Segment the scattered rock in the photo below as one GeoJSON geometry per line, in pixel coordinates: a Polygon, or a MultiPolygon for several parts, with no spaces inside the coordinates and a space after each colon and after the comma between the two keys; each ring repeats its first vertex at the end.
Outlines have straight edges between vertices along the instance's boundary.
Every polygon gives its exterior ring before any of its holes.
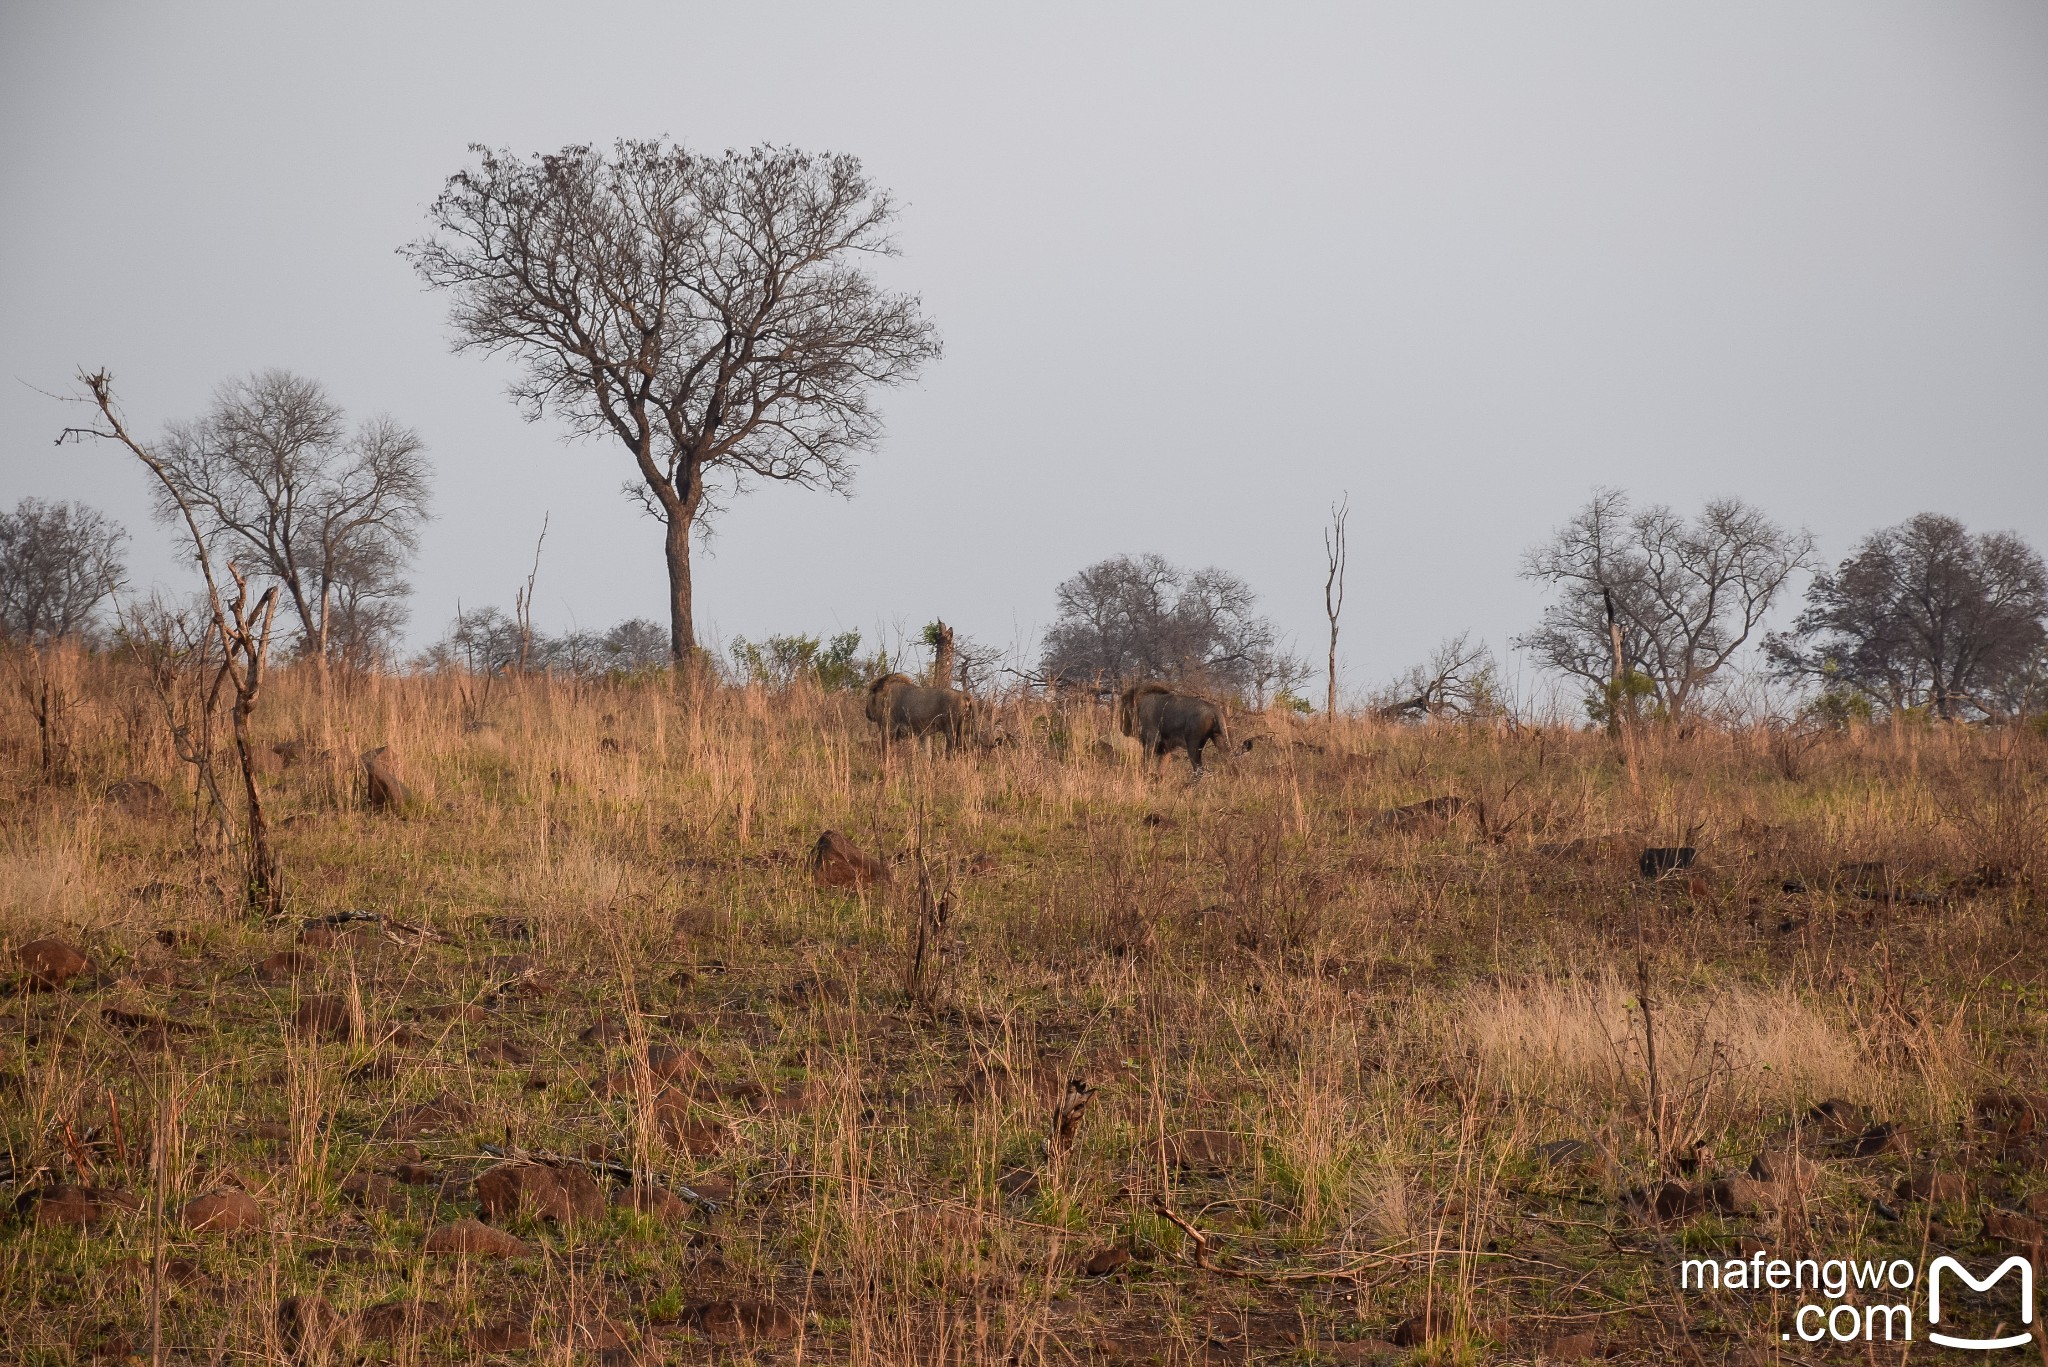
{"type": "Polygon", "coordinates": [[[1390,1335],[1390,1341],[1398,1347],[1409,1348],[1420,1347],[1448,1333],[1452,1326],[1452,1318],[1448,1308],[1434,1304],[1425,1311],[1413,1315],[1396,1325],[1390,1335]]]}
{"type": "Polygon", "coordinates": [[[658,1082],[681,1083],[690,1081],[710,1073],[710,1063],[698,1049],[653,1044],[647,1051],[647,1064],[650,1075],[658,1082]]]}
{"type": "Polygon", "coordinates": [[[473,1350],[482,1353],[501,1353],[527,1351],[535,1346],[535,1338],[530,1321],[502,1320],[481,1326],[471,1332],[469,1342],[473,1350]]]}
{"type": "Polygon", "coordinates": [[[1973,1104],[1973,1118],[1979,1127],[1994,1134],[2010,1137],[2029,1135],[2048,1124],[2048,1096],[2009,1090],[1995,1090],[1980,1095],[1973,1104]]]}
{"type": "Polygon", "coordinates": [[[1984,1213],[1984,1233],[1987,1238],[2035,1249],[2041,1248],[2044,1241],[2044,1227],[2040,1221],[2019,1212],[1990,1206],[1984,1213]]]}
{"type": "Polygon", "coordinates": [[[50,990],[62,987],[91,967],[90,960],[71,945],[58,938],[46,936],[18,947],[16,957],[25,974],[27,985],[33,989],[50,990]]]}
{"type": "Polygon", "coordinates": [[[686,1222],[692,1213],[689,1203],[662,1188],[655,1186],[636,1185],[620,1190],[613,1198],[612,1203],[615,1208],[633,1210],[662,1224],[675,1225],[686,1222]]]}
{"type": "Polygon", "coordinates": [[[336,996],[312,996],[303,999],[295,1012],[292,1029],[299,1038],[339,1041],[354,1039],[357,1033],[353,1016],[346,1001],[336,996]]]}
{"type": "Polygon", "coordinates": [[[380,746],[365,753],[361,759],[366,785],[366,801],[374,811],[399,811],[412,804],[411,790],[398,776],[388,746],[380,746]]]}
{"type": "Polygon", "coordinates": [[[314,968],[316,961],[311,955],[297,950],[282,950],[270,955],[255,966],[253,972],[260,981],[275,983],[289,981],[314,968]]]}
{"type": "Polygon", "coordinates": [[[1909,1155],[1911,1151],[1911,1137],[1905,1129],[1890,1123],[1880,1123],[1870,1127],[1852,1139],[1843,1139],[1832,1146],[1833,1151],[1845,1157],[1863,1159],[1887,1155],[1909,1155]]]}
{"type": "Polygon", "coordinates": [[[423,1300],[398,1300],[384,1302],[358,1310],[350,1317],[359,1337],[364,1341],[397,1341],[406,1337],[416,1337],[447,1324],[452,1317],[447,1306],[439,1301],[423,1300]]]}
{"type": "Polygon", "coordinates": [[[426,1234],[423,1244],[424,1251],[432,1253],[494,1258],[522,1257],[530,1252],[529,1246],[513,1235],[473,1219],[464,1219],[441,1226],[426,1234]]]}
{"type": "Polygon", "coordinates": [[[331,1353],[348,1345],[352,1336],[352,1327],[325,1297],[315,1294],[288,1297],[279,1302],[275,1314],[278,1335],[288,1353],[301,1362],[318,1362],[331,1353]]]}
{"type": "Polygon", "coordinates": [[[1088,1276],[1106,1276],[1125,1266],[1132,1260],[1132,1254],[1127,1244],[1113,1244],[1097,1250],[1081,1258],[1078,1263],[1078,1272],[1088,1276]]]}
{"type": "Polygon", "coordinates": [[[1568,1138],[1539,1145],[1532,1152],[1532,1158],[1538,1163],[1595,1183],[1603,1182],[1613,1177],[1614,1167],[1604,1148],[1590,1140],[1568,1138]]]}
{"type": "Polygon", "coordinates": [[[357,1172],[345,1179],[340,1188],[343,1198],[353,1204],[367,1210],[379,1210],[391,1213],[402,1211],[405,1206],[404,1197],[391,1177],[381,1173],[357,1172]]]}
{"type": "Polygon", "coordinates": [[[1898,1181],[1895,1194],[1899,1199],[1937,1204],[1966,1201],[1969,1194],[1969,1183],[1962,1172],[1930,1166],[1916,1168],[1898,1181]]]}
{"type": "Polygon", "coordinates": [[[1192,1129],[1155,1139],[1148,1147],[1148,1159],[1178,1170],[1198,1169],[1223,1170],[1241,1166],[1245,1158],[1245,1145],[1242,1137],[1232,1132],[1209,1129],[1192,1129]]]}
{"type": "Polygon", "coordinates": [[[168,806],[160,786],[146,779],[127,778],[109,785],[104,795],[106,801],[131,817],[141,819],[153,818],[162,814],[168,806]]]}
{"type": "Polygon", "coordinates": [[[603,1193],[589,1173],[577,1167],[551,1167],[540,1163],[515,1162],[499,1164],[477,1176],[473,1188],[483,1214],[496,1219],[509,1219],[523,1212],[534,1213],[561,1224],[601,1218],[604,1208],[603,1193]]]}
{"type": "Polygon", "coordinates": [[[260,1203],[244,1191],[225,1189],[201,1196],[187,1203],[180,1212],[181,1223],[195,1232],[234,1234],[262,1231],[268,1224],[260,1203]]]}
{"type": "Polygon", "coordinates": [[[1867,1110],[1855,1102],[1835,1098],[1822,1101],[1811,1107],[1806,1115],[1808,1123],[1819,1127],[1827,1137],[1844,1138],[1860,1135],[1870,1124],[1867,1110]]]}
{"type": "Polygon", "coordinates": [[[818,839],[808,859],[813,881],[821,888],[852,888],[859,890],[890,881],[889,869],[883,863],[863,853],[847,838],[835,831],[827,830],[818,839]]]}
{"type": "Polygon", "coordinates": [[[1443,795],[1382,811],[1366,823],[1366,829],[1422,834],[1440,832],[1463,810],[1464,802],[1459,796],[1443,795]]]}
{"type": "Polygon", "coordinates": [[[1774,1189],[1751,1177],[1736,1175],[1714,1181],[1707,1189],[1706,1198],[1717,1209],[1726,1213],[1744,1216],[1752,1216],[1775,1210],[1777,1203],[1774,1189]]]}
{"type": "Polygon", "coordinates": [[[1651,847],[1643,849],[1638,860],[1638,873],[1644,881],[1656,881],[1677,872],[1692,868],[1697,859],[1697,849],[1690,846],[1678,847],[1651,847]]]}
{"type": "Polygon", "coordinates": [[[400,1112],[389,1119],[377,1132],[378,1138],[405,1140],[466,1127],[473,1122],[473,1109],[465,1102],[445,1091],[426,1101],[400,1112]]]}
{"type": "Polygon", "coordinates": [[[118,1215],[138,1212],[142,1203],[133,1196],[118,1189],[61,1184],[26,1190],[16,1199],[15,1208],[17,1214],[41,1227],[69,1226],[80,1227],[96,1226],[118,1215]]]}
{"type": "Polygon", "coordinates": [[[789,1312],[773,1304],[747,1301],[721,1300],[697,1307],[691,1314],[698,1331],[716,1343],[778,1342],[794,1338],[798,1328],[797,1320],[789,1312]]]}

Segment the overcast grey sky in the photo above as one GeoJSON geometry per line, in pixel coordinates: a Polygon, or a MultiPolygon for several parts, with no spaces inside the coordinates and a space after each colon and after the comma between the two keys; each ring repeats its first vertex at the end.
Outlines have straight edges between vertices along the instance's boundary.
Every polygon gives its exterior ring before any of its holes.
{"type": "Polygon", "coordinates": [[[1170,6],[29,4],[14,0],[0,18],[0,491],[88,500],[130,525],[138,579],[180,582],[167,534],[148,521],[143,473],[112,450],[49,445],[68,413],[45,396],[82,365],[111,367],[136,427],[197,414],[220,379],[269,365],[317,376],[353,413],[387,412],[422,431],[438,465],[437,515],[418,568],[412,640],[431,639],[462,604],[511,604],[544,512],[553,514],[537,615],[550,628],[664,614],[659,531],[619,494],[625,453],[521,422],[504,396],[510,363],[449,354],[443,310],[394,254],[472,141],[524,151],[663,134],[707,150],[767,141],[856,153],[905,205],[891,280],[922,295],[948,350],[917,386],[889,397],[889,429],[851,499],[773,488],[736,506],[697,573],[699,621],[721,635],[919,624],[935,615],[1003,644],[1048,622],[1055,583],[1100,556],[1148,550],[1241,573],[1308,652],[1319,655],[1322,515],[1345,488],[1355,505],[1346,680],[1367,687],[1463,627],[1499,644],[1534,620],[1543,599],[1515,577],[1519,554],[1604,483],[1683,507],[1734,492],[1814,531],[1832,558],[1870,528],[1927,508],[2048,540],[2048,5],[1963,3],[1170,6]]]}

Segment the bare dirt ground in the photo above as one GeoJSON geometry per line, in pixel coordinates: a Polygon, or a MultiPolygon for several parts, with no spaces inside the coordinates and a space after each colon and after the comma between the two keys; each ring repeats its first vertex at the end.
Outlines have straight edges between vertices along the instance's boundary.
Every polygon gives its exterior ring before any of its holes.
{"type": "Polygon", "coordinates": [[[1255,747],[1196,782],[1181,759],[1150,775],[1092,708],[1012,707],[999,749],[880,753],[853,700],[810,693],[413,679],[278,679],[255,719],[291,915],[265,924],[242,911],[234,858],[164,720],[184,703],[119,663],[70,660],[50,758],[19,707],[0,720],[0,1212],[0,1361],[1029,1363],[1902,1362],[1902,1344],[1788,1340],[1799,1294],[1680,1288],[1683,1258],[2037,1259],[2048,1201],[2048,1101],[2041,1096],[2048,747],[2036,735],[1919,728],[1644,735],[1633,781],[1614,740],[1568,730],[1236,719],[1255,747]],[[410,794],[395,808],[367,808],[359,755],[378,745],[410,794]],[[1644,878],[1643,850],[1686,845],[1697,862],[1644,878]],[[814,866],[823,831],[846,843],[814,866]]]}

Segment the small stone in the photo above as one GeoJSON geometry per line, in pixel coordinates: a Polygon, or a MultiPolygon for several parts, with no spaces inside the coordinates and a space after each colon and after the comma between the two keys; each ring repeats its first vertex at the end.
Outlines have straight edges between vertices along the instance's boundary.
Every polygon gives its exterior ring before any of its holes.
{"type": "Polygon", "coordinates": [[[525,1243],[511,1234],[473,1219],[465,1219],[441,1226],[428,1233],[423,1242],[424,1251],[431,1253],[496,1258],[523,1257],[531,1251],[525,1243]]]}
{"type": "Polygon", "coordinates": [[[722,1300],[698,1307],[693,1316],[698,1330],[715,1343],[774,1342],[792,1339],[799,1328],[795,1317],[778,1306],[761,1302],[722,1300]]]}
{"type": "Polygon", "coordinates": [[[1709,1202],[1717,1209],[1727,1213],[1745,1216],[1759,1215],[1776,1208],[1775,1196],[1771,1188],[1751,1177],[1736,1175],[1717,1180],[1708,1187],[1706,1195],[1709,1202]]]}
{"type": "Polygon", "coordinates": [[[470,1345],[476,1351],[482,1353],[501,1353],[526,1351],[534,1348],[535,1340],[530,1321],[504,1320],[478,1327],[469,1336],[470,1345]]]}
{"type": "Polygon", "coordinates": [[[1078,1268],[1084,1274],[1090,1276],[1105,1276],[1123,1267],[1133,1259],[1128,1245],[1116,1244],[1099,1249],[1081,1259],[1078,1268]]]}
{"type": "Polygon", "coordinates": [[[1545,1342],[1541,1351],[1541,1357],[1550,1361],[1566,1362],[1583,1360],[1595,1356],[1597,1351],[1597,1340],[1591,1332],[1580,1332],[1554,1337],[1545,1342]]]}
{"type": "Polygon", "coordinates": [[[18,1197],[15,1204],[16,1213],[32,1220],[40,1227],[68,1226],[87,1227],[98,1225],[115,1216],[140,1211],[141,1203],[137,1198],[116,1189],[64,1184],[27,1190],[18,1197]]]}
{"type": "Polygon", "coordinates": [[[347,1003],[342,998],[331,996],[312,996],[302,1000],[294,1015],[293,1030],[300,1038],[333,1041],[346,1041],[355,1037],[356,1031],[354,1020],[347,1003]]]}
{"type": "Polygon", "coordinates": [[[1400,1347],[1407,1348],[1420,1347],[1449,1332],[1451,1325],[1451,1314],[1444,1306],[1432,1306],[1427,1310],[1413,1315],[1396,1325],[1390,1336],[1391,1342],[1400,1347]]]}
{"type": "Polygon", "coordinates": [[[620,1190],[613,1198],[612,1204],[615,1208],[632,1210],[661,1224],[672,1225],[682,1224],[689,1219],[691,1212],[690,1204],[661,1187],[640,1185],[620,1190]]]}
{"type": "Polygon", "coordinates": [[[364,1209],[398,1213],[406,1207],[404,1197],[391,1177],[381,1173],[357,1172],[344,1180],[340,1188],[343,1198],[364,1209]]]}
{"type": "Polygon", "coordinates": [[[865,854],[847,838],[835,831],[827,830],[820,835],[809,857],[809,865],[815,885],[824,889],[850,888],[860,890],[891,881],[888,868],[878,860],[865,854]]]}
{"type": "Polygon", "coordinates": [[[299,950],[281,950],[270,955],[256,965],[253,971],[259,980],[269,983],[285,982],[311,970],[315,964],[314,957],[299,950]]]}
{"type": "Polygon", "coordinates": [[[49,937],[28,942],[16,950],[16,958],[26,975],[28,984],[33,988],[47,990],[59,988],[90,968],[90,961],[79,951],[61,939],[49,937]]]}
{"type": "Polygon", "coordinates": [[[535,1163],[516,1162],[499,1164],[477,1176],[473,1185],[481,1211],[495,1219],[509,1219],[522,1212],[530,1212],[562,1224],[601,1218],[604,1208],[603,1194],[593,1178],[581,1168],[565,1167],[557,1168],[535,1163]]]}
{"type": "Polygon", "coordinates": [[[278,1304],[275,1315],[279,1337],[288,1353],[301,1362],[316,1362],[351,1341],[351,1327],[326,1298],[316,1294],[288,1297],[278,1304]]]}
{"type": "Polygon", "coordinates": [[[2015,1211],[1992,1207],[1984,1212],[1984,1231],[1987,1238],[2031,1248],[2038,1248],[2044,1243],[2044,1227],[2040,1221],[2015,1211]]]}
{"type": "Polygon", "coordinates": [[[444,1091],[430,1099],[396,1114],[379,1129],[378,1137],[384,1139],[410,1139],[461,1128],[472,1123],[474,1111],[466,1102],[444,1091]]]}
{"type": "Polygon", "coordinates": [[[1895,1193],[1899,1199],[1937,1204],[1966,1201],[1969,1194],[1969,1185],[1963,1173],[1929,1166],[1917,1168],[1899,1180],[1895,1193]]]}
{"type": "Polygon", "coordinates": [[[245,1192],[229,1188],[201,1196],[187,1203],[181,1210],[180,1217],[183,1224],[195,1232],[234,1234],[260,1231],[266,1227],[267,1221],[259,1202],[245,1192]]]}

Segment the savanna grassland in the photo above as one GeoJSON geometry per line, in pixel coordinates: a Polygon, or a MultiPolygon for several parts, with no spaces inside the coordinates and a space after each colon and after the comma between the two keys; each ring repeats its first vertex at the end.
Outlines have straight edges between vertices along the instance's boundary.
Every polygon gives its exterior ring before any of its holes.
{"type": "Polygon", "coordinates": [[[1901,1361],[1900,1346],[1789,1341],[1793,1295],[1679,1290],[1679,1258],[2038,1255],[2048,1171],[2042,1065],[2048,744],[2028,732],[1925,727],[1645,732],[1634,747],[1575,729],[1234,717],[1254,746],[1196,781],[1180,757],[1152,775],[1094,706],[1022,702],[997,711],[1001,746],[880,750],[853,694],[435,677],[273,677],[253,719],[290,914],[266,923],[245,912],[231,835],[240,809],[223,731],[213,738],[229,822],[214,822],[146,676],[120,659],[63,658],[51,751],[13,697],[0,725],[0,931],[10,992],[1,1002],[0,1360],[1033,1363],[1901,1361]],[[393,809],[367,806],[359,755],[380,745],[411,794],[393,809]],[[1646,880],[1642,850],[1685,845],[1698,862],[1646,880]],[[808,863],[828,829],[877,863],[808,863]]]}

